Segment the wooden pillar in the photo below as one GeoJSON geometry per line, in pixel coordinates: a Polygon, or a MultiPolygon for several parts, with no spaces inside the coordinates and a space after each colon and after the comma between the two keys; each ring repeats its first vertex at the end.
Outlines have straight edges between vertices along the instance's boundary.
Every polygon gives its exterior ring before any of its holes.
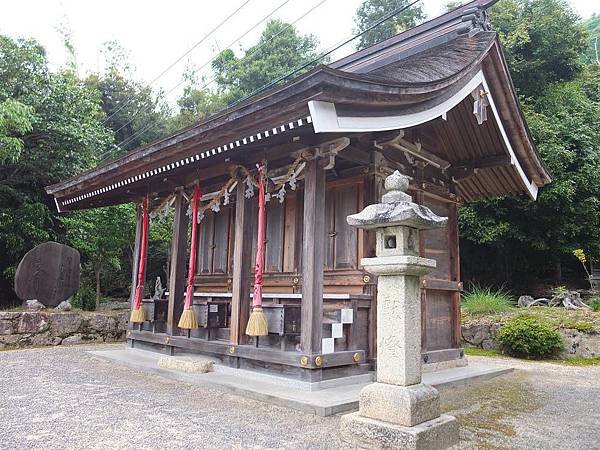
{"type": "Polygon", "coordinates": [[[169,287],[168,309],[167,318],[167,334],[172,335],[179,335],[179,330],[177,325],[183,310],[186,276],[186,267],[187,231],[188,224],[187,209],[187,202],[181,190],[176,193],[175,204],[174,202],[175,212],[171,249],[171,257],[169,287]]]}
{"type": "MultiPolygon", "coordinates": [[[[448,242],[450,258],[450,269],[451,281],[460,282],[460,264],[459,243],[458,220],[458,207],[456,203],[450,203],[447,228],[448,236],[448,242]]],[[[453,329],[452,331],[454,347],[458,348],[462,346],[461,318],[460,305],[460,291],[456,291],[451,294],[452,298],[452,321],[453,329]]]]}
{"type": "Polygon", "coordinates": [[[302,297],[301,350],[308,354],[320,353],[322,342],[323,292],[323,279],[325,236],[325,171],[317,158],[307,163],[305,171],[305,179],[303,209],[304,220],[303,225],[302,262],[302,297]]]}
{"type": "MultiPolygon", "coordinates": [[[[137,284],[137,274],[139,265],[139,261],[141,242],[142,220],[142,210],[140,206],[136,204],[136,223],[135,234],[134,247],[132,255],[132,277],[130,299],[129,297],[130,309],[134,308],[133,307],[133,303],[137,284]]],[[[133,329],[133,325],[130,321],[128,324],[128,329],[133,329]]]]}
{"type": "Polygon", "coordinates": [[[243,344],[247,342],[245,331],[250,312],[251,273],[252,263],[252,237],[247,234],[251,228],[251,208],[250,199],[245,199],[245,185],[239,180],[236,187],[236,195],[235,214],[232,289],[231,317],[230,326],[230,340],[232,344],[243,344]]]}

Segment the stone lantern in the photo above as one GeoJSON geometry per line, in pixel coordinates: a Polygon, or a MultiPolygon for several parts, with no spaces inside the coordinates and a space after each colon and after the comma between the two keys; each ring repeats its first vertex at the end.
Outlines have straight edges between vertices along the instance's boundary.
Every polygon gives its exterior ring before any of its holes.
{"type": "Polygon", "coordinates": [[[361,228],[376,230],[376,258],[362,258],[361,264],[368,271],[378,276],[377,287],[377,378],[376,382],[364,388],[360,394],[358,412],[344,416],[341,421],[341,439],[359,448],[446,448],[458,443],[458,423],[454,417],[440,414],[439,395],[436,389],[421,382],[421,311],[420,278],[436,266],[436,261],[418,256],[418,231],[446,226],[447,218],[437,216],[429,208],[413,203],[411,196],[406,193],[409,179],[396,171],[385,180],[386,193],[382,198],[382,203],[367,206],[364,210],[347,218],[347,224],[361,228]]]}

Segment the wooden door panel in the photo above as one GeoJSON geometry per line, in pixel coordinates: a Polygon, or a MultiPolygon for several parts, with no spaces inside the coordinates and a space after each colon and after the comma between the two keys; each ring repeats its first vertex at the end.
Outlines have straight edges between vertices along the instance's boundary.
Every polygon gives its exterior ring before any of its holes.
{"type": "Polygon", "coordinates": [[[212,273],[213,254],[214,222],[214,213],[207,212],[200,225],[198,256],[199,273],[212,273]]]}
{"type": "Polygon", "coordinates": [[[213,245],[214,249],[213,256],[213,273],[227,273],[227,267],[228,246],[229,230],[229,224],[230,208],[223,208],[220,212],[214,215],[215,226],[214,227],[214,236],[213,245]]]}
{"type": "Polygon", "coordinates": [[[335,240],[335,260],[334,269],[347,269],[356,267],[357,259],[357,229],[348,225],[346,219],[348,215],[353,214],[357,212],[358,196],[358,185],[355,184],[344,189],[336,191],[335,200],[335,229],[336,233],[335,240]]]}
{"type": "Polygon", "coordinates": [[[266,224],[266,238],[267,240],[265,256],[265,272],[282,272],[283,241],[284,211],[284,204],[281,204],[278,199],[274,198],[267,204],[266,213],[267,217],[266,224]]]}

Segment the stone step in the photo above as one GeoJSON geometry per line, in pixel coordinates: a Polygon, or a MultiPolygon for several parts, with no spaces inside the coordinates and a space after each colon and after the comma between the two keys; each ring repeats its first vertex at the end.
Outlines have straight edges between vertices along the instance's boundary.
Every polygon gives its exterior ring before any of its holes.
{"type": "Polygon", "coordinates": [[[181,372],[202,374],[213,371],[214,361],[207,359],[195,357],[162,356],[158,361],[158,366],[161,368],[173,370],[181,372]]]}

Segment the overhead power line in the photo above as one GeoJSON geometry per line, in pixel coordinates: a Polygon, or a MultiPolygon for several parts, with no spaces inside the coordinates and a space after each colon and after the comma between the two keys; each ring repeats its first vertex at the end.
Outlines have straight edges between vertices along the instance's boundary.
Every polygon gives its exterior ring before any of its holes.
{"type": "MultiPolygon", "coordinates": [[[[335,51],[351,42],[395,16],[402,13],[413,6],[421,0],[414,0],[410,4],[397,8],[390,13],[373,22],[364,30],[360,32],[343,39],[329,48],[313,59],[296,67],[284,75],[269,82],[242,98],[232,103],[227,107],[233,107],[267,89],[276,85],[326,57],[335,51]]],[[[152,128],[152,123],[137,132],[129,138],[118,145],[125,145],[141,134],[152,128]]]]}
{"type": "MultiPolygon", "coordinates": [[[[250,56],[265,46],[273,42],[275,38],[295,25],[295,24],[329,0],[322,0],[310,8],[295,20],[289,23],[263,43],[257,47],[253,48],[253,50],[244,56],[250,56]]],[[[108,157],[118,150],[121,146],[126,145],[132,141],[137,137],[152,128],[152,124],[148,124],[147,126],[139,130],[131,136],[116,144],[116,148],[100,155],[100,159],[108,157]]],[[[286,0],[253,26],[248,29],[241,35],[231,42],[227,47],[228,48],[240,40],[253,30],[260,24],[270,17],[282,7],[290,1],[286,0]]],[[[139,113],[143,110],[150,110],[149,106],[141,108],[124,124],[118,129],[113,132],[118,132],[133,122],[139,113]]],[[[165,92],[166,96],[183,84],[187,80],[182,80],[165,92]]],[[[210,60],[205,62],[198,70],[200,70],[215,60],[221,53],[217,53],[210,60]]],[[[198,89],[203,89],[216,80],[216,75],[214,77],[198,89]]],[[[234,66],[236,67],[242,62],[238,60],[234,66]]]]}
{"type": "MultiPolygon", "coordinates": [[[[180,56],[150,81],[146,86],[146,88],[150,86],[163,76],[183,59],[204,42],[222,26],[239,12],[242,8],[248,4],[251,0],[245,0],[242,4],[231,13],[223,19],[202,38],[180,56]]],[[[133,100],[134,96],[130,96],[123,104],[102,121],[102,125],[106,123],[133,100]]]]}

